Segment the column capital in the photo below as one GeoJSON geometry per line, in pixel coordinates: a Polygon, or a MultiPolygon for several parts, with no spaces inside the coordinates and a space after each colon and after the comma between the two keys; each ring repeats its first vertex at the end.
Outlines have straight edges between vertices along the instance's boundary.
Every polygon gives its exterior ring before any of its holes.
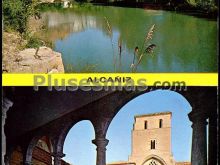
{"type": "Polygon", "coordinates": [[[60,152],[54,152],[51,154],[53,157],[56,157],[62,158],[66,155],[64,153],[60,152]]]}
{"type": "Polygon", "coordinates": [[[104,138],[97,138],[93,140],[92,139],[92,143],[96,145],[97,147],[101,146],[105,148],[108,144],[109,140],[103,137],[104,138]]]}
{"type": "Polygon", "coordinates": [[[203,112],[204,111],[198,112],[191,111],[188,115],[188,116],[191,122],[192,120],[193,124],[195,122],[206,122],[206,119],[208,119],[208,117],[207,113],[203,112]]]}
{"type": "Polygon", "coordinates": [[[61,162],[62,158],[66,155],[61,152],[54,152],[51,154],[54,158],[54,165],[61,165],[61,162]]]}

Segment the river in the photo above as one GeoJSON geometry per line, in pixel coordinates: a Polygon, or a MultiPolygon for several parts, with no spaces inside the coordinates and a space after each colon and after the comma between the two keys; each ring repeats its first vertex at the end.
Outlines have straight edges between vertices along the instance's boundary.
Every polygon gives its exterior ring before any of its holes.
{"type": "Polygon", "coordinates": [[[54,43],[54,50],[62,53],[63,62],[66,72],[132,72],[131,65],[133,63],[135,46],[139,48],[139,56],[135,55],[135,63],[137,63],[142,51],[151,44],[157,45],[150,53],[144,53],[135,72],[217,72],[217,22],[212,20],[190,16],[173,12],[157,10],[147,10],[135,8],[127,8],[96,6],[87,8],[79,7],[70,9],[48,10],[42,13],[42,18],[46,27],[40,34],[54,43]],[[147,33],[154,24],[155,27],[153,31],[152,39],[147,40],[146,44],[142,50],[142,46],[147,33]]]}

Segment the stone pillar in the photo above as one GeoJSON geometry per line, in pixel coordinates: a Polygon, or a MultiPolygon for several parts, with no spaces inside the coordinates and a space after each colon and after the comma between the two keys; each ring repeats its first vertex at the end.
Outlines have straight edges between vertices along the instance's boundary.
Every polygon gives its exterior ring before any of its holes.
{"type": "Polygon", "coordinates": [[[31,153],[32,154],[27,154],[27,152],[26,148],[23,152],[23,161],[24,163],[22,164],[27,165],[32,165],[33,164],[32,161],[32,157],[33,147],[31,153]]]}
{"type": "Polygon", "coordinates": [[[4,130],[5,121],[7,116],[7,112],[9,109],[13,104],[9,99],[3,97],[2,104],[2,165],[5,165],[4,161],[6,152],[6,138],[4,130]]]}
{"type": "Polygon", "coordinates": [[[62,153],[53,153],[52,155],[54,158],[54,165],[61,165],[62,158],[66,155],[62,153]]]}
{"type": "Polygon", "coordinates": [[[93,140],[92,139],[92,143],[96,145],[97,147],[97,156],[96,165],[106,165],[106,147],[109,141],[110,140],[108,140],[103,137],[101,138],[97,138],[93,140]]]}
{"type": "Polygon", "coordinates": [[[207,143],[206,126],[207,125],[206,118],[202,115],[204,114],[195,114],[197,115],[192,115],[191,114],[190,119],[193,123],[192,126],[193,130],[192,141],[191,158],[191,161],[192,165],[207,165],[207,143]]]}
{"type": "Polygon", "coordinates": [[[210,117],[209,120],[209,128],[208,145],[208,163],[209,165],[213,165],[217,164],[217,113],[216,116],[210,117]]]}

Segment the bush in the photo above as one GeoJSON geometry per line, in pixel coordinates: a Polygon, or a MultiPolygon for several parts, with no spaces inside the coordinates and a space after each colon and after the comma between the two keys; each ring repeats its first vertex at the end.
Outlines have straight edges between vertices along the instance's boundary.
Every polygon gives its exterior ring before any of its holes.
{"type": "Polygon", "coordinates": [[[217,7],[213,1],[199,1],[197,4],[197,6],[200,10],[205,11],[208,13],[214,12],[216,9],[217,11],[217,7]]]}
{"type": "Polygon", "coordinates": [[[33,36],[31,37],[27,37],[27,41],[26,48],[37,48],[41,46],[43,46],[43,42],[38,38],[33,36]]]}
{"type": "Polygon", "coordinates": [[[23,48],[38,48],[42,46],[46,46],[52,48],[54,47],[54,45],[52,41],[46,40],[43,41],[39,36],[31,34],[32,33],[26,33],[26,35],[22,37],[24,37],[26,41],[25,47],[23,48]]]}
{"type": "Polygon", "coordinates": [[[38,9],[42,12],[47,11],[47,10],[54,11],[62,9],[62,4],[60,3],[51,3],[53,4],[49,3],[42,3],[38,5],[38,9]]]}
{"type": "Polygon", "coordinates": [[[36,7],[38,3],[38,1],[36,0],[3,0],[2,4],[4,5],[2,6],[3,12],[3,20],[5,30],[10,29],[17,31],[22,34],[27,32],[27,26],[28,18],[31,16],[38,14],[38,11],[36,7]]]}

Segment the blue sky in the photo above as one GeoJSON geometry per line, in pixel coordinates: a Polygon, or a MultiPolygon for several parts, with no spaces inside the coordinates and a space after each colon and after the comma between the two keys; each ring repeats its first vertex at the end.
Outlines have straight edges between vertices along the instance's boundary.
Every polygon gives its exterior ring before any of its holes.
{"type": "MultiPolygon", "coordinates": [[[[134,120],[134,116],[140,114],[144,114],[157,112],[170,111],[172,112],[172,150],[175,161],[190,161],[191,139],[192,134],[191,123],[188,118],[187,114],[191,111],[191,107],[187,100],[176,92],[161,90],[157,90],[137,97],[126,104],[120,111],[113,120],[108,130],[107,137],[109,141],[107,148],[107,163],[118,161],[127,161],[129,156],[131,152],[131,133],[133,126],[134,120]]],[[[74,165],[96,165],[96,146],[90,142],[95,138],[94,131],[91,123],[88,121],[81,121],[74,126],[69,132],[65,141],[64,148],[64,152],[66,155],[64,159],[68,162],[74,165]]]]}

